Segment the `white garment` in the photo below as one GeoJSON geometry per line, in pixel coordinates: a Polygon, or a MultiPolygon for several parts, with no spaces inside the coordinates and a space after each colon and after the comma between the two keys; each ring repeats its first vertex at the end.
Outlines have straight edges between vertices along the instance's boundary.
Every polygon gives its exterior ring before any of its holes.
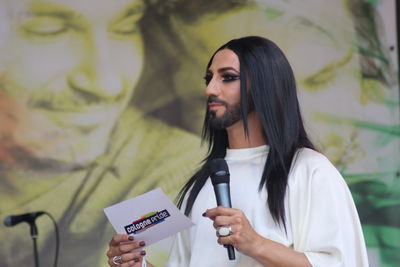
{"type": "MultiPolygon", "coordinates": [[[[255,148],[241,149],[228,149],[226,157],[230,172],[230,184],[232,207],[243,211],[257,233],[268,239],[278,242],[299,252],[304,252],[313,267],[329,267],[333,266],[360,267],[368,266],[365,244],[358,215],[350,192],[343,178],[325,156],[311,149],[300,149],[295,158],[289,175],[287,192],[284,198],[287,233],[282,227],[275,224],[267,207],[267,193],[264,187],[260,192],[258,189],[268,150],[267,145],[255,148]]],[[[191,218],[196,225],[191,228],[176,235],[167,266],[174,267],[217,267],[249,266],[254,267],[262,265],[253,259],[235,250],[236,256],[236,261],[229,261],[226,248],[218,244],[215,230],[210,219],[200,216],[207,209],[214,208],[216,204],[213,187],[209,178],[198,196],[193,206],[191,218]]]]}

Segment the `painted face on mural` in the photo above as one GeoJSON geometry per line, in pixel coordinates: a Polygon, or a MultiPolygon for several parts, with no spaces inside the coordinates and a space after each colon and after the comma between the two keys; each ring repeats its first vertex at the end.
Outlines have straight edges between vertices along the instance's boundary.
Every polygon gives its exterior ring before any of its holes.
{"type": "Polygon", "coordinates": [[[142,16],[144,7],[142,2],[133,0],[103,1],[99,4],[99,0],[54,0],[50,1],[30,0],[26,1],[8,1],[9,29],[4,51],[4,64],[0,82],[1,87],[0,108],[0,126],[3,149],[12,148],[21,150],[35,157],[65,162],[82,164],[92,160],[104,152],[111,132],[130,99],[141,72],[143,63],[143,45],[138,23],[142,16]]]}

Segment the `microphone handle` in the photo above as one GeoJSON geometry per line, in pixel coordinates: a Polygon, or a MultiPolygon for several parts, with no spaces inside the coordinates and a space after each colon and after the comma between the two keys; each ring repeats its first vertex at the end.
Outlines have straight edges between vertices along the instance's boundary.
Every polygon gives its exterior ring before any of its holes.
{"type": "Polygon", "coordinates": [[[235,260],[235,254],[234,247],[231,245],[225,245],[225,248],[226,246],[228,252],[228,256],[229,260],[235,260]]]}
{"type": "MultiPolygon", "coordinates": [[[[214,185],[214,190],[216,197],[218,207],[219,206],[231,207],[230,191],[229,184],[225,183],[222,183],[214,185]]],[[[229,260],[235,260],[235,254],[234,247],[231,245],[224,245],[224,247],[226,247],[228,252],[228,256],[229,260]]]]}
{"type": "Polygon", "coordinates": [[[231,203],[230,194],[230,189],[229,184],[225,183],[222,183],[214,185],[214,190],[216,197],[218,207],[219,206],[232,207],[231,203]]]}

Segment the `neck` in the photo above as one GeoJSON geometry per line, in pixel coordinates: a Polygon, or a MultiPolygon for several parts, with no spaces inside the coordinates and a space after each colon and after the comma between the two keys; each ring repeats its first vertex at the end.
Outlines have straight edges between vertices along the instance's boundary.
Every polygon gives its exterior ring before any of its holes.
{"type": "Polygon", "coordinates": [[[248,136],[245,136],[244,129],[243,121],[241,120],[231,126],[227,128],[228,139],[229,143],[229,148],[234,149],[246,148],[250,148],[259,146],[267,144],[263,134],[263,131],[260,120],[258,116],[255,112],[251,112],[248,116],[248,136]]]}

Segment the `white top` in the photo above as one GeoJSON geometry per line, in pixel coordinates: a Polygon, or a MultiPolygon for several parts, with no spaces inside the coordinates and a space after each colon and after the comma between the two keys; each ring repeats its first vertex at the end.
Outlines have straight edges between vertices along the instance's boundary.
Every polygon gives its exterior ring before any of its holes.
{"type": "MultiPolygon", "coordinates": [[[[267,207],[267,193],[264,187],[260,192],[258,189],[268,150],[267,146],[243,149],[228,149],[226,157],[230,172],[230,184],[232,207],[243,211],[257,233],[271,240],[278,242],[299,252],[304,252],[313,267],[329,267],[334,266],[361,267],[368,266],[366,249],[360,222],[351,194],[343,178],[325,156],[311,149],[301,149],[297,154],[289,175],[287,192],[284,200],[287,232],[281,227],[275,224],[267,207]]],[[[253,259],[235,250],[237,260],[229,261],[226,248],[218,244],[215,230],[210,219],[200,216],[205,210],[216,207],[216,202],[212,184],[209,178],[195,201],[191,214],[195,226],[176,235],[167,266],[174,267],[218,267],[249,266],[254,267],[262,265],[253,259]]]]}

